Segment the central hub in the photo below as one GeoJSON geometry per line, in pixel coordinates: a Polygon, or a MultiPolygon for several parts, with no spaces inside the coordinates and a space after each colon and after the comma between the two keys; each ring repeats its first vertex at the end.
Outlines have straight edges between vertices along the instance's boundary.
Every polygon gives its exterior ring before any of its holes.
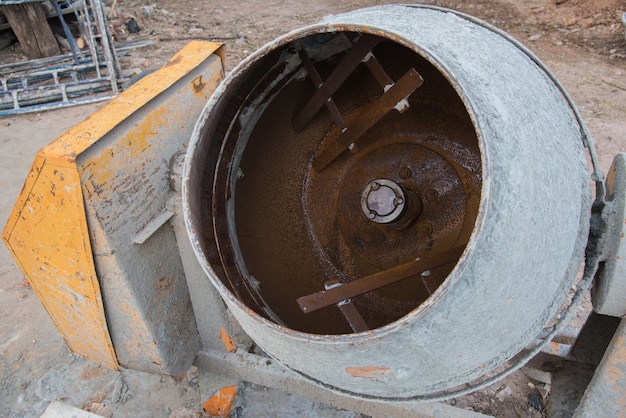
{"type": "Polygon", "coordinates": [[[404,190],[396,183],[387,179],[378,179],[370,182],[365,188],[362,194],[361,201],[361,206],[364,213],[370,220],[377,223],[386,224],[394,222],[398,220],[402,214],[405,208],[407,199],[404,190]]]}

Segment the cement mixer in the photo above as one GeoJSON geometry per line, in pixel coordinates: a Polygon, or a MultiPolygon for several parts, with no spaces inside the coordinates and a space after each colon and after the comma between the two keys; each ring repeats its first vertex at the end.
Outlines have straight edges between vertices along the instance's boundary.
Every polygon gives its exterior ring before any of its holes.
{"type": "MultiPolygon", "coordinates": [[[[197,357],[207,371],[297,391],[359,411],[359,405],[394,405],[399,410],[449,414],[428,403],[471,392],[511,373],[539,353],[565,327],[595,279],[594,308],[601,314],[622,317],[626,311],[621,260],[624,222],[624,158],[618,155],[606,181],[600,170],[590,136],[576,108],[560,83],[533,54],[500,30],[461,13],[435,7],[389,5],[337,15],[282,36],[251,55],[222,80],[222,53],[218,46],[195,43],[180,52],[164,69],[147,77],[40,153],[3,237],[73,351],[113,368],[127,367],[178,375],[197,357]],[[36,243],[23,238],[51,212],[56,214],[36,243]],[[248,353],[253,340],[262,354],[248,353]],[[56,194],[67,183],[65,200],[56,194]]],[[[590,387],[586,410],[598,400],[590,387]]]]}

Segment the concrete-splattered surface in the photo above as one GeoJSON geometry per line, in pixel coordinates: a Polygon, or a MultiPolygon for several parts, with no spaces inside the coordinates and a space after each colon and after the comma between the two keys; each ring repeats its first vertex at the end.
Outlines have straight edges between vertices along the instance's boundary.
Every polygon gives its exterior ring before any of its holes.
{"type": "MultiPolygon", "coordinates": [[[[0,257],[0,416],[40,416],[51,400],[56,400],[106,416],[202,416],[201,406],[204,401],[196,369],[192,367],[179,383],[172,378],[129,370],[114,372],[71,354],[6,250],[1,247],[0,257]]],[[[474,1],[431,1],[421,2],[453,8],[472,14],[508,31],[538,55],[570,92],[596,140],[602,167],[607,170],[614,154],[626,150],[626,45],[620,18],[626,7],[622,0],[573,0],[556,2],[548,0],[478,0],[474,1]]],[[[234,3],[223,1],[208,2],[157,0],[148,5],[138,0],[117,1],[117,12],[135,15],[142,29],[139,35],[148,35],[159,41],[153,46],[133,51],[121,58],[124,68],[133,71],[156,67],[163,64],[190,39],[218,39],[226,44],[228,69],[264,43],[289,30],[318,20],[325,15],[381,3],[365,0],[337,3],[326,1],[307,2],[289,1],[269,4],[255,0],[234,3]]],[[[94,105],[0,119],[1,175],[0,221],[4,225],[37,150],[102,105],[94,105]]],[[[458,406],[501,417],[542,416],[528,400],[540,384],[521,373],[479,393],[449,402],[458,406]]],[[[241,416],[285,417],[290,416],[353,417],[357,414],[260,388],[245,387],[235,411],[241,416]]],[[[13,46],[0,52],[2,63],[21,58],[19,47],[13,46]]],[[[123,40],[129,35],[120,33],[123,40]]]]}

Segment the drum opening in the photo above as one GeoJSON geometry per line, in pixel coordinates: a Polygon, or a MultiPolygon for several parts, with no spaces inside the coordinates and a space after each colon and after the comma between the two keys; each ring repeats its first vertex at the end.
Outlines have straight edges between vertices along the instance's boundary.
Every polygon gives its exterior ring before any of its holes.
{"type": "Polygon", "coordinates": [[[207,157],[202,196],[205,237],[217,251],[207,257],[221,281],[249,308],[277,324],[306,333],[336,335],[373,330],[398,320],[422,304],[439,289],[443,291],[445,282],[468,242],[478,214],[482,182],[478,136],[462,100],[444,75],[418,53],[387,37],[353,31],[309,34],[260,51],[253,59],[235,69],[217,105],[215,129],[207,132],[216,155],[207,157]]]}

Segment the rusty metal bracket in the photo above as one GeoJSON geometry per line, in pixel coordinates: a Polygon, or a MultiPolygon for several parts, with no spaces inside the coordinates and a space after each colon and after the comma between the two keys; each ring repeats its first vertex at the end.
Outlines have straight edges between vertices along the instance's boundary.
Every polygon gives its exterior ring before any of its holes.
{"type": "Polygon", "coordinates": [[[390,269],[360,278],[345,284],[298,298],[297,302],[303,312],[308,313],[324,308],[359,295],[411,277],[421,273],[456,261],[461,255],[465,247],[456,247],[452,249],[433,255],[428,255],[411,262],[399,265],[390,269]]]}
{"type": "Polygon", "coordinates": [[[347,129],[342,130],[335,126],[331,131],[327,140],[328,146],[313,160],[313,167],[315,171],[320,172],[325,168],[342,153],[352,145],[374,125],[394,108],[401,112],[408,104],[402,103],[407,97],[423,84],[423,79],[415,69],[411,68],[379,98],[351,113],[345,118],[347,129]]]}
{"type": "Polygon", "coordinates": [[[393,81],[384,69],[378,60],[371,53],[363,59],[366,65],[371,72],[385,91],[393,85],[393,81]]]}
{"type": "Polygon", "coordinates": [[[293,120],[293,126],[296,131],[301,131],[304,127],[327,101],[337,90],[362,61],[380,41],[379,37],[365,34],[360,37],[352,48],[330,75],[319,88],[293,120]]]}
{"type": "MultiPolygon", "coordinates": [[[[368,331],[370,329],[369,327],[353,303],[351,299],[347,299],[337,303],[336,305],[344,316],[347,321],[352,329],[355,333],[368,331]]],[[[327,282],[324,285],[326,290],[338,287],[342,285],[341,282],[335,279],[327,282]]]]}
{"type": "Polygon", "coordinates": [[[372,35],[365,34],[358,38],[354,46],[333,71],[326,81],[323,81],[304,49],[299,51],[299,55],[305,68],[317,89],[314,94],[296,116],[293,121],[293,126],[296,131],[301,131],[324,104],[327,108],[336,125],[329,135],[329,146],[313,161],[313,166],[316,171],[320,172],[347,148],[354,146],[355,141],[374,125],[385,115],[394,108],[402,113],[409,107],[407,99],[412,92],[423,84],[423,80],[414,68],[410,69],[396,84],[372,53],[373,48],[377,45],[380,39],[372,35]],[[383,96],[353,112],[344,119],[334,101],[332,96],[361,62],[364,62],[383,89],[383,96]]]}
{"type": "MultiPolygon", "coordinates": [[[[311,79],[315,84],[317,88],[321,88],[323,84],[323,81],[314,66],[310,59],[304,50],[301,50],[299,53],[301,59],[311,79]]],[[[332,97],[330,97],[324,102],[327,108],[334,120],[336,125],[340,127],[342,130],[346,128],[345,123],[332,97]]]]}

